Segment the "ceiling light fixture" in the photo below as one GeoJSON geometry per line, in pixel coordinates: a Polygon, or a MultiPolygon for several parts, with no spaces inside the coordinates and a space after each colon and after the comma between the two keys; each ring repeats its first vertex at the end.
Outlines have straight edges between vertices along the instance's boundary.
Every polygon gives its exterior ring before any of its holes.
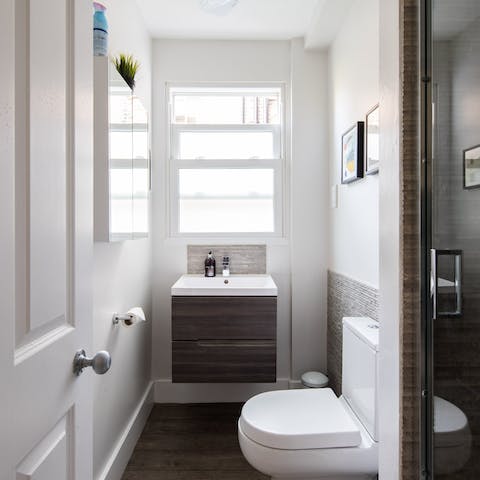
{"type": "Polygon", "coordinates": [[[201,8],[206,12],[218,15],[225,15],[229,13],[235,6],[238,2],[238,0],[199,0],[201,8]]]}

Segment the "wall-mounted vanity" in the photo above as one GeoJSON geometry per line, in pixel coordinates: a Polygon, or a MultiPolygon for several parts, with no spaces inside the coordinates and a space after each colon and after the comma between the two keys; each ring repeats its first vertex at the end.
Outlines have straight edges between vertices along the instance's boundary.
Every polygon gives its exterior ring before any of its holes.
{"type": "Polygon", "coordinates": [[[95,204],[94,213],[94,236],[96,241],[109,242],[148,237],[149,226],[148,199],[150,188],[150,162],[148,132],[148,113],[107,57],[94,56],[94,179],[95,204]]]}
{"type": "Polygon", "coordinates": [[[232,275],[228,278],[222,277],[207,278],[199,275],[184,275],[171,287],[172,301],[172,382],[276,382],[276,337],[277,287],[270,275],[232,275]]]}

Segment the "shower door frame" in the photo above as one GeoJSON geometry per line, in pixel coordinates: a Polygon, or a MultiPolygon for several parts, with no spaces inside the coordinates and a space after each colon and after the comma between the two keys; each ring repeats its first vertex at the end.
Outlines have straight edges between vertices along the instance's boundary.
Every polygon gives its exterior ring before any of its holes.
{"type": "Polygon", "coordinates": [[[434,370],[433,313],[430,285],[431,259],[430,253],[432,246],[432,197],[433,151],[432,84],[432,0],[421,0],[420,25],[420,110],[421,114],[420,125],[421,158],[420,177],[421,221],[421,338],[420,352],[421,374],[421,423],[420,427],[421,443],[421,465],[420,478],[427,480],[434,478],[433,426],[434,370]]]}

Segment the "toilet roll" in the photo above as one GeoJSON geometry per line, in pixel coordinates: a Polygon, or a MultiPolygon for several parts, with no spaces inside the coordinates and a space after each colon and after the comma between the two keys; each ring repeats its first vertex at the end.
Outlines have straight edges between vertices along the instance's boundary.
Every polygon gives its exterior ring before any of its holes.
{"type": "Polygon", "coordinates": [[[127,312],[127,318],[123,319],[123,323],[125,326],[129,326],[146,321],[145,313],[141,307],[134,307],[127,312]]]}

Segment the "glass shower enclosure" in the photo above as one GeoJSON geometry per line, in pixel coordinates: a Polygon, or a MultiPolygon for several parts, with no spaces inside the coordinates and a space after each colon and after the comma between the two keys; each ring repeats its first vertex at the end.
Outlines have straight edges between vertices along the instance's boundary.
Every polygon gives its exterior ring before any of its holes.
{"type": "Polygon", "coordinates": [[[424,401],[422,418],[423,434],[423,479],[468,480],[480,479],[480,0],[423,0],[422,5],[422,148],[424,160],[422,164],[422,234],[424,298],[423,307],[423,392],[424,401]]]}

